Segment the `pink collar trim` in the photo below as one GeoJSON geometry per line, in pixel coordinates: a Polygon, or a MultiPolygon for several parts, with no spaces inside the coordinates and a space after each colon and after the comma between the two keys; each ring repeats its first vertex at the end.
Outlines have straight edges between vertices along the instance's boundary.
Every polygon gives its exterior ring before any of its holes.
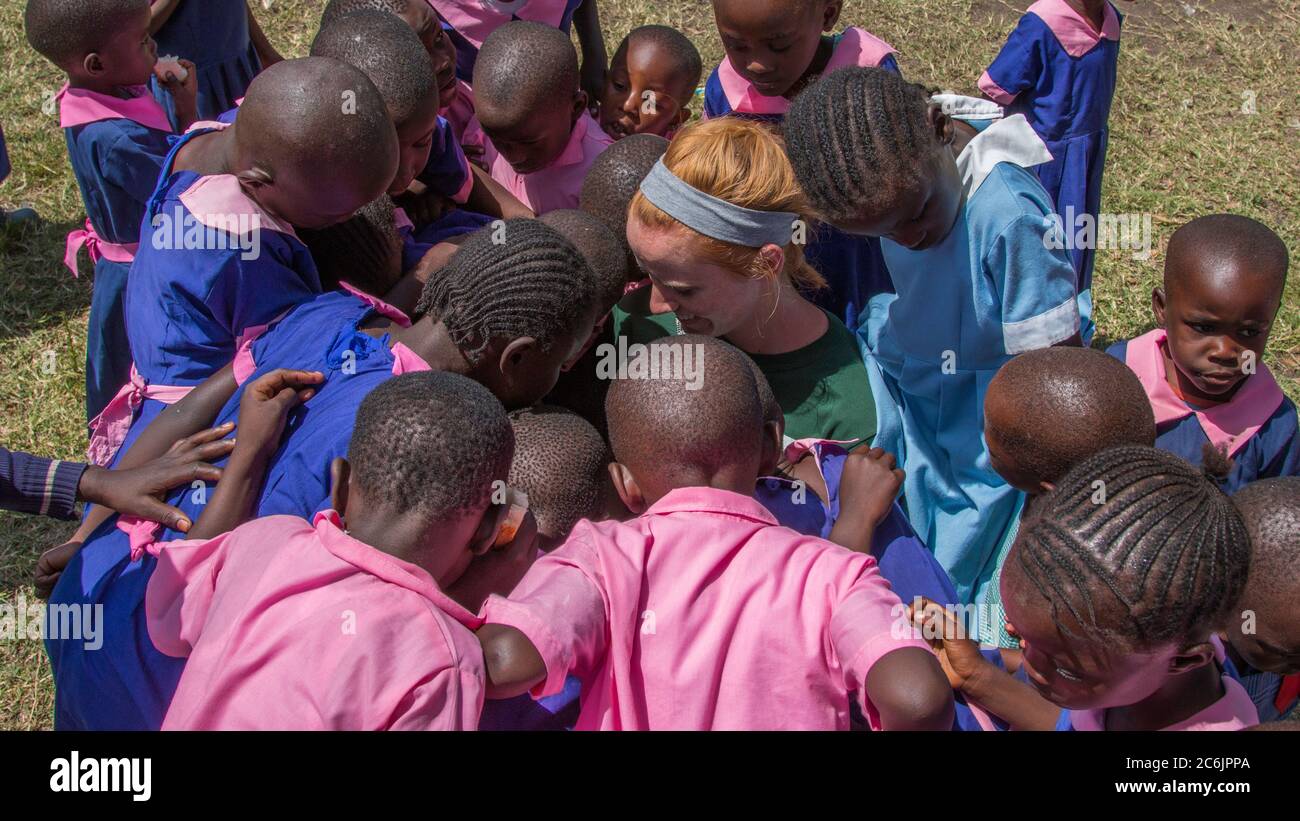
{"type": "MultiPolygon", "coordinates": [[[[727,100],[735,113],[785,115],[789,110],[791,101],[779,96],[773,97],[760,94],[753,86],[738,73],[728,58],[724,58],[718,69],[719,80],[727,100]]],[[[838,69],[852,66],[867,67],[879,66],[889,54],[898,53],[891,45],[859,27],[850,27],[843,32],[824,71],[826,75],[838,69]]]]}
{"type": "Polygon", "coordinates": [[[589,113],[584,112],[575,124],[569,140],[560,156],[547,168],[557,168],[571,166],[582,162],[585,158],[585,149],[584,142],[591,126],[599,127],[589,113]]]}
{"type": "MultiPolygon", "coordinates": [[[[1165,728],[1164,731],[1235,731],[1259,724],[1257,709],[1242,685],[1226,674],[1221,678],[1225,692],[1222,697],[1198,713],[1180,722],[1165,728]]],[[[1084,711],[1070,711],[1071,725],[1078,731],[1104,731],[1105,710],[1088,710],[1084,711]]]]}
{"type": "Polygon", "coordinates": [[[240,218],[247,217],[243,227],[250,227],[254,230],[268,228],[298,238],[291,225],[271,215],[245,193],[236,176],[227,174],[200,176],[179,198],[182,203],[199,222],[206,226],[232,234],[241,229],[240,218]]]}
{"type": "Polygon", "coordinates": [[[1064,0],[1038,0],[1026,12],[1034,14],[1043,20],[1069,55],[1076,58],[1088,53],[1104,39],[1118,41],[1121,33],[1121,23],[1117,12],[1111,3],[1106,2],[1102,31],[1097,33],[1090,22],[1064,0]]]}
{"type": "Polygon", "coordinates": [[[401,327],[410,327],[412,323],[408,316],[404,312],[379,298],[360,290],[346,281],[340,281],[340,286],[343,290],[363,301],[380,315],[392,320],[401,327]]]}
{"type": "Polygon", "coordinates": [[[392,371],[393,376],[399,376],[406,373],[412,373],[428,371],[432,370],[431,366],[418,355],[402,343],[398,342],[392,346],[391,350],[394,360],[392,371]]]}
{"type": "Polygon", "coordinates": [[[679,512],[699,512],[729,515],[752,520],[767,525],[778,525],[777,521],[770,512],[752,497],[714,488],[697,487],[675,489],[663,497],[648,509],[644,515],[664,515],[679,512]]]}
{"type": "Polygon", "coordinates": [[[165,111],[144,86],[131,86],[126,89],[134,96],[125,99],[80,88],[71,88],[66,82],[55,97],[59,103],[60,128],[69,128],[109,119],[127,119],[146,127],[171,133],[173,131],[165,111]]]}
{"type": "Polygon", "coordinates": [[[445,594],[426,570],[408,563],[354,539],[343,530],[341,518],[335,510],[326,510],[316,514],[313,524],[322,545],[332,554],[343,561],[384,581],[414,592],[428,600],[438,609],[471,630],[479,628],[483,622],[445,594]]]}
{"type": "Polygon", "coordinates": [[[1157,425],[1181,419],[1194,414],[1206,436],[1216,448],[1226,448],[1229,456],[1233,455],[1253,437],[1284,401],[1284,394],[1266,365],[1258,363],[1258,372],[1248,378],[1229,402],[1201,410],[1195,410],[1175,394],[1167,382],[1163,351],[1167,335],[1165,330],[1159,328],[1127,342],[1126,363],[1139,378],[1151,402],[1157,425]]]}

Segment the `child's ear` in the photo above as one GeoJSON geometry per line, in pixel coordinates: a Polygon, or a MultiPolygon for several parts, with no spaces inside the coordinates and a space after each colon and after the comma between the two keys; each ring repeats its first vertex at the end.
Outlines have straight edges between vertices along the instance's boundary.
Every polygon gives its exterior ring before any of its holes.
{"type": "Polygon", "coordinates": [[[1152,293],[1152,304],[1153,310],[1158,326],[1162,328],[1166,328],[1166,320],[1165,316],[1166,308],[1166,296],[1162,287],[1155,287],[1152,293]]]}
{"type": "Polygon", "coordinates": [[[349,495],[350,473],[350,464],[345,458],[337,457],[331,462],[330,471],[331,488],[330,492],[331,506],[346,522],[347,507],[349,495]]]}
{"type": "Polygon", "coordinates": [[[575,94],[574,98],[573,117],[575,123],[583,114],[588,112],[589,108],[589,96],[585,90],[579,89],[575,94]]]}
{"type": "Polygon", "coordinates": [[[1217,660],[1213,645],[1207,641],[1185,648],[1171,659],[1169,665],[1169,674],[1177,675],[1198,669],[1217,660]]]}
{"type": "Polygon", "coordinates": [[[830,32],[834,30],[838,22],[842,12],[843,0],[830,0],[827,3],[823,13],[823,32],[830,32]]]}
{"type": "Polygon", "coordinates": [[[254,165],[253,167],[240,172],[236,175],[241,185],[254,191],[274,184],[274,178],[271,173],[258,166],[254,165]]]}
{"type": "Polygon", "coordinates": [[[84,56],[82,63],[82,67],[89,76],[96,77],[105,72],[105,66],[101,57],[97,52],[91,52],[84,56]]]}
{"type": "Polygon", "coordinates": [[[623,504],[633,516],[639,516],[649,508],[637,483],[630,470],[619,462],[611,462],[608,467],[609,473],[615,489],[623,504]]]}
{"type": "Polygon", "coordinates": [[[499,370],[509,380],[529,358],[529,354],[535,349],[537,344],[535,339],[531,337],[521,337],[510,342],[502,349],[498,362],[499,370]]]}
{"type": "Polygon", "coordinates": [[[928,111],[928,116],[935,137],[939,144],[946,147],[952,145],[956,136],[954,121],[948,114],[944,113],[940,105],[930,104],[928,111]]]}
{"type": "Polygon", "coordinates": [[[487,507],[481,516],[468,547],[475,556],[481,556],[493,547],[509,509],[509,504],[492,504],[487,507]]]}

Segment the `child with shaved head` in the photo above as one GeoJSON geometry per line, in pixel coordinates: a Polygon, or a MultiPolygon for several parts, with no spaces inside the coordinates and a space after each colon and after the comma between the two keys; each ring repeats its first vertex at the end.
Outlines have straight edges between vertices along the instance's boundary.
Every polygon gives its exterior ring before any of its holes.
{"type": "Polygon", "coordinates": [[[1294,709],[1300,696],[1300,611],[1295,604],[1300,595],[1300,477],[1279,477],[1251,483],[1232,497],[1249,533],[1252,549],[1251,563],[1245,589],[1234,618],[1227,631],[1228,652],[1242,683],[1256,705],[1261,722],[1271,722],[1285,717],[1294,709]]]}
{"type": "Polygon", "coordinates": [[[1300,474],[1300,442],[1295,405],[1283,392],[1262,359],[1285,292],[1290,257],[1285,243],[1267,226],[1243,216],[1219,214],[1198,218],[1179,228],[1171,238],[1166,257],[1163,286],[1153,292],[1153,310],[1159,327],[1145,335],[1112,346],[1107,352],[1124,362],[1139,376],[1153,409],[1158,427],[1157,445],[1199,465],[1207,445],[1227,455],[1234,463],[1224,485],[1229,493],[1259,479],[1300,474]]]}
{"type": "Polygon", "coordinates": [[[1016,520],[979,576],[976,601],[982,605],[978,636],[984,643],[1012,649],[1019,644],[1007,633],[999,583],[1002,567],[1019,530],[1019,523],[1033,512],[1034,503],[1076,465],[1103,450],[1124,445],[1151,447],[1157,439],[1154,418],[1139,381],[1121,363],[1093,349],[1057,347],[1023,353],[1003,366],[990,383],[985,400],[985,437],[993,469],[1022,495],[1016,520]]]}
{"type": "Polygon", "coordinates": [[[537,561],[508,599],[493,596],[482,610],[486,623],[478,632],[485,651],[490,697],[507,698],[527,691],[539,697],[557,692],[570,672],[582,682],[583,702],[576,729],[848,729],[850,698],[858,698],[873,727],[945,729],[952,723],[952,696],[935,659],[909,631],[900,632],[895,618],[902,608],[870,558],[783,528],[752,496],[769,432],[751,368],[736,349],[711,337],[683,336],[657,342],[680,363],[693,356],[703,373],[660,373],[658,378],[616,380],[606,399],[614,459],[610,472],[619,497],[637,518],[628,522],[580,523],[563,546],[537,561]]]}
{"type": "Polygon", "coordinates": [[[383,97],[362,71],[332,58],[310,57],[277,63],[254,79],[234,125],[192,130],[175,143],[162,164],[160,181],[145,216],[146,230],[126,288],[124,311],[137,378],[107,408],[92,446],[110,455],[137,407],[136,421],[148,419],[234,359],[240,337],[322,291],[317,269],[295,229],[325,227],[343,221],[384,192],[397,173],[400,146],[383,97]]]}
{"type": "Polygon", "coordinates": [[[568,37],[556,29],[539,23],[516,21],[502,26],[490,35],[479,53],[473,80],[477,120],[465,133],[464,144],[484,146],[484,163],[493,177],[536,214],[563,208],[577,208],[583,180],[596,157],[613,142],[588,112],[588,95],[580,88],[577,56],[568,37]]]}

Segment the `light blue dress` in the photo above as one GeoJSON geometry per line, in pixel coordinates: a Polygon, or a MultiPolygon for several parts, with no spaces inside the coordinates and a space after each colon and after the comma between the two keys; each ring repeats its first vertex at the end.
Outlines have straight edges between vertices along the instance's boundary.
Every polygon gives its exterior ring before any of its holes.
{"type": "Polygon", "coordinates": [[[965,197],[952,232],[934,247],[914,252],[886,239],[881,244],[898,293],[873,297],[858,328],[877,404],[879,431],[875,444],[895,454],[906,471],[905,504],[911,523],[948,573],[963,604],[979,601],[993,574],[986,567],[1015,518],[1020,496],[992,469],[983,433],[983,404],[987,386],[999,368],[1015,354],[1064,342],[1080,331],[1074,268],[1066,250],[1049,250],[1043,236],[1052,226],[1053,203],[1030,167],[1051,160],[1048,151],[1023,117],[1017,116],[990,124],[974,138],[958,159],[965,197]]]}

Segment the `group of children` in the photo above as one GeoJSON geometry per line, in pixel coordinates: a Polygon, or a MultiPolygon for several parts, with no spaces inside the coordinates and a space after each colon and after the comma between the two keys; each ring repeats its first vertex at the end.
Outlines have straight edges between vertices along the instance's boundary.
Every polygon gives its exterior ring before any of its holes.
{"type": "Polygon", "coordinates": [[[102,605],[104,646],[47,633],[59,729],[523,729],[1239,729],[1286,715],[1299,697],[1300,453],[1296,411],[1262,360],[1288,275],[1288,249],[1268,227],[1239,215],[1202,216],[1173,234],[1153,304],[1156,330],[1103,352],[1090,349],[1092,252],[1059,250],[1044,239],[1060,214],[1098,212],[1122,17],[1107,0],[1039,0],[978,83],[985,99],[935,94],[902,78],[894,48],[861,28],[838,29],[842,0],[712,0],[725,58],[703,84],[702,123],[690,124],[704,67],[690,39],[666,25],[634,29],[607,60],[594,0],[329,0],[307,57],[280,60],[243,3],[149,0],[27,0],[29,42],[68,76],[59,115],[89,220],[69,241],[69,265],[83,244],[96,264],[86,379],[92,462],[126,474],[190,453],[197,479],[164,493],[165,522],[138,517],[139,505],[90,505],[73,540],[42,555],[37,580],[52,609],[102,605]],[[675,366],[635,372],[628,342],[675,366]]]}

